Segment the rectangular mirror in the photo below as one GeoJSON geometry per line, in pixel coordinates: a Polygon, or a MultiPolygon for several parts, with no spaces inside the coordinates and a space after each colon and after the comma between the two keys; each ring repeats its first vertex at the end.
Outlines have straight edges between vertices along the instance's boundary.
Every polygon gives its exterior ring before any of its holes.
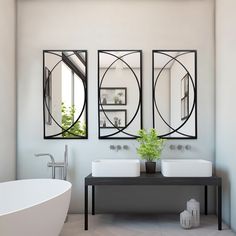
{"type": "Polygon", "coordinates": [[[142,50],[98,50],[98,95],[99,139],[132,139],[137,138],[137,131],[142,128],[142,50]]]}
{"type": "Polygon", "coordinates": [[[87,138],[88,131],[87,124],[87,51],[83,50],[43,50],[43,67],[44,71],[43,82],[44,87],[43,90],[44,118],[44,139],[83,139],[87,138]]]}
{"type": "Polygon", "coordinates": [[[153,117],[153,126],[157,131],[160,137],[171,139],[197,139],[197,62],[197,54],[196,50],[153,50],[153,117]]]}

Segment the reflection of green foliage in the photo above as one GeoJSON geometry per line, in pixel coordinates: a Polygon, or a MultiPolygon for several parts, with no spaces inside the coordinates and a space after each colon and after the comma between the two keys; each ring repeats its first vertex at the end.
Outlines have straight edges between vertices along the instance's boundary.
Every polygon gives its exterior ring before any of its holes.
{"type": "MultiPolygon", "coordinates": [[[[67,108],[64,103],[61,104],[62,120],[62,126],[63,130],[65,130],[69,128],[74,122],[74,115],[76,111],[76,109],[74,105],[70,107],[67,108]]],[[[79,119],[68,131],[70,132],[65,132],[61,135],[64,137],[84,136],[86,135],[86,124],[81,122],[79,119]]]]}
{"type": "Polygon", "coordinates": [[[157,159],[160,159],[160,156],[164,146],[165,140],[158,137],[158,135],[155,129],[151,129],[150,132],[148,132],[144,129],[140,129],[138,133],[140,137],[136,139],[140,143],[140,145],[137,149],[137,153],[141,156],[142,159],[149,161],[153,161],[157,159]]]}

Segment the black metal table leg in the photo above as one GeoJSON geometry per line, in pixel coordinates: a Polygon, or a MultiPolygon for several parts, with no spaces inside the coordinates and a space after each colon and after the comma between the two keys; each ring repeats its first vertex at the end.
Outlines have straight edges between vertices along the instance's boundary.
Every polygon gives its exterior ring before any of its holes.
{"type": "Polygon", "coordinates": [[[92,185],[92,215],[95,215],[95,187],[96,186],[92,185]]]}
{"type": "Polygon", "coordinates": [[[85,185],[84,194],[84,230],[88,230],[88,187],[89,186],[85,185]]]}
{"type": "Polygon", "coordinates": [[[222,186],[220,185],[218,185],[218,230],[222,230],[222,186]]]}
{"type": "Polygon", "coordinates": [[[205,196],[205,203],[204,201],[205,207],[204,206],[205,211],[205,215],[208,215],[208,187],[206,184],[205,187],[203,188],[205,188],[204,192],[205,196]]]}

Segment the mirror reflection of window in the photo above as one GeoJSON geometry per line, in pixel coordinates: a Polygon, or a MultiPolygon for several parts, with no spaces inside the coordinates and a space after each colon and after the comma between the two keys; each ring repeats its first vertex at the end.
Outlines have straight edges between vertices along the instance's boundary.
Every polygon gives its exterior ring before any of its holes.
{"type": "Polygon", "coordinates": [[[196,121],[197,123],[196,111],[196,50],[154,50],[153,53],[153,125],[157,130],[160,136],[166,138],[197,138],[196,121]]]}
{"type": "Polygon", "coordinates": [[[72,101],[74,100],[73,97],[74,78],[73,71],[67,66],[63,63],[62,64],[62,85],[61,89],[62,99],[61,97],[62,102],[66,107],[70,107],[72,106],[74,102],[72,101]]]}
{"type": "Polygon", "coordinates": [[[44,138],[87,138],[87,62],[87,56],[86,51],[51,51],[44,51],[44,67],[50,70],[52,78],[51,86],[52,96],[50,113],[48,110],[48,99],[44,98],[44,119],[45,123],[44,128],[44,138]],[[46,114],[48,111],[52,121],[50,127],[46,121],[46,114]]]}

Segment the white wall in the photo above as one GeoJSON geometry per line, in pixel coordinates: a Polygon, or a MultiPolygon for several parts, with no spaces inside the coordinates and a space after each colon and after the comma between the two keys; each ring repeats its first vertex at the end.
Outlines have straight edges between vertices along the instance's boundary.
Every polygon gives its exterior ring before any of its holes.
{"type": "Polygon", "coordinates": [[[236,85],[235,71],[236,55],[236,29],[235,25],[236,19],[235,11],[236,7],[236,0],[216,0],[216,161],[217,173],[223,177],[223,219],[230,224],[233,229],[236,230],[236,165],[235,142],[236,121],[235,117],[236,113],[235,106],[236,95],[235,91],[236,85]]]}
{"type": "Polygon", "coordinates": [[[15,100],[16,96],[15,68],[15,12],[16,12],[14,0],[1,0],[0,3],[0,70],[0,122],[1,126],[0,137],[0,182],[15,179],[16,151],[16,104],[15,100]]]}
{"type": "MultiPolygon", "coordinates": [[[[73,183],[72,200],[70,210],[76,212],[83,210],[83,189],[84,177],[91,172],[91,161],[98,158],[120,158],[137,157],[135,146],[137,142],[129,140],[98,140],[97,103],[97,49],[143,49],[143,101],[144,127],[152,127],[152,82],[151,55],[152,49],[198,49],[198,112],[199,138],[195,140],[183,141],[169,141],[162,157],[175,158],[202,158],[214,161],[214,26],[214,12],[213,1],[185,0],[155,0],[100,1],[90,0],[67,1],[53,0],[42,1],[38,0],[31,1],[21,0],[18,4],[18,72],[18,119],[17,153],[18,163],[18,178],[50,177],[50,172],[46,165],[49,160],[33,157],[34,153],[45,151],[55,154],[56,160],[62,160],[63,146],[66,142],[69,146],[69,180],[73,183]],[[89,105],[88,110],[89,140],[43,140],[42,89],[42,49],[88,49],[88,76],[89,92],[88,97],[89,105]],[[180,144],[192,144],[192,150],[188,152],[169,151],[168,147],[169,143],[180,144]],[[117,153],[109,150],[109,144],[126,144],[130,145],[130,150],[117,153]]],[[[186,200],[192,197],[203,200],[203,189],[198,187],[146,187],[142,188],[132,187],[104,187],[98,189],[98,209],[110,211],[165,211],[178,212],[184,208],[186,200]]],[[[209,201],[211,213],[214,211],[214,197],[211,192],[209,201]]]]}

